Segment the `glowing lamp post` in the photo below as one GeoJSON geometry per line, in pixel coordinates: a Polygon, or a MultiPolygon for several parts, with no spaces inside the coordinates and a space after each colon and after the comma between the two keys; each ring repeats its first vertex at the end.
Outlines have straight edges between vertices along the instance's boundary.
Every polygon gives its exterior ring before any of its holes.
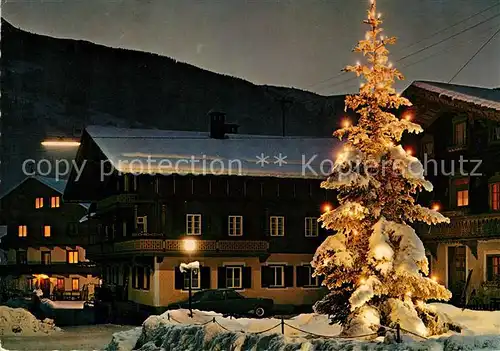
{"type": "MultiPolygon", "coordinates": [[[[186,265],[181,265],[181,269],[183,269],[188,275],[188,287],[189,301],[188,299],[189,307],[189,314],[191,318],[193,317],[192,308],[192,271],[195,269],[193,263],[190,263],[186,265]]],[[[197,244],[195,240],[191,239],[185,239],[183,242],[183,247],[184,251],[188,253],[189,261],[191,261],[191,255],[197,248],[197,244]]]]}

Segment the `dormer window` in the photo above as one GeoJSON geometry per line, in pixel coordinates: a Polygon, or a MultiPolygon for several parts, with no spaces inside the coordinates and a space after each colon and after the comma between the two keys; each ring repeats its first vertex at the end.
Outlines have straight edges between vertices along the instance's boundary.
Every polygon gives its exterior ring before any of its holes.
{"type": "Polygon", "coordinates": [[[500,181],[494,181],[489,184],[489,199],[490,209],[494,211],[500,211],[500,181]]]}
{"type": "Polygon", "coordinates": [[[51,197],[51,208],[59,208],[60,206],[60,197],[58,196],[53,196],[55,197],[51,197]]]}
{"type": "Polygon", "coordinates": [[[452,187],[453,191],[451,193],[452,197],[451,202],[454,207],[465,207],[469,205],[469,178],[457,178],[452,180],[452,187]]]}
{"type": "Polygon", "coordinates": [[[489,138],[490,142],[495,142],[493,143],[500,142],[500,124],[497,123],[493,125],[490,125],[489,132],[489,138]]]}
{"type": "Polygon", "coordinates": [[[43,208],[43,198],[36,198],[35,201],[35,208],[38,209],[43,208]]]}

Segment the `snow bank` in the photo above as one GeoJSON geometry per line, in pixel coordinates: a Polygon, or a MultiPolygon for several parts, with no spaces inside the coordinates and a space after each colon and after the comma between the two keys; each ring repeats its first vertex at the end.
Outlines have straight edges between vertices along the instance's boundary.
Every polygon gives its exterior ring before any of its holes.
{"type": "Polygon", "coordinates": [[[33,335],[42,333],[47,334],[59,330],[50,319],[46,319],[43,321],[37,320],[36,317],[26,310],[21,308],[12,308],[4,306],[0,306],[0,335],[33,335]]]}
{"type": "Polygon", "coordinates": [[[47,298],[43,298],[42,300],[41,298],[41,303],[48,306],[53,309],[83,309],[84,307],[84,301],[54,301],[47,298]]]}
{"type": "Polygon", "coordinates": [[[342,328],[338,325],[330,325],[326,315],[304,314],[284,321],[290,326],[285,326],[284,335],[281,334],[280,320],[272,318],[266,319],[251,319],[247,318],[237,319],[224,318],[219,314],[212,312],[193,311],[193,318],[189,318],[187,310],[169,311],[159,316],[151,316],[144,322],[142,327],[114,334],[111,343],[105,348],[109,351],[127,351],[131,350],[152,351],[243,350],[302,350],[327,351],[352,349],[375,350],[430,350],[434,351],[471,350],[500,350],[500,311],[492,312],[462,310],[446,304],[430,304],[437,312],[446,314],[455,322],[463,326],[464,330],[461,335],[451,333],[446,335],[425,340],[416,340],[405,335],[405,341],[403,345],[390,342],[391,337],[380,337],[370,341],[338,338],[342,328]],[[338,337],[332,338],[316,336],[309,336],[301,331],[306,331],[317,335],[338,337]],[[213,323],[214,317],[217,323],[213,323]]]}

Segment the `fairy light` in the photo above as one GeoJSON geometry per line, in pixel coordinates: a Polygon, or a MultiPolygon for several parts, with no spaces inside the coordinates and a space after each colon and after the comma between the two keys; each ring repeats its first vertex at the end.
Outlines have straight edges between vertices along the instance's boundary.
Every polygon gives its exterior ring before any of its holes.
{"type": "Polygon", "coordinates": [[[361,278],[359,282],[361,283],[359,284],[365,284],[366,283],[366,279],[365,278],[361,278]]]}
{"type": "Polygon", "coordinates": [[[411,156],[412,154],[413,156],[413,150],[409,147],[408,146],[405,150],[407,154],[411,156]]]}
{"type": "Polygon", "coordinates": [[[344,119],[342,122],[342,126],[343,128],[347,128],[351,126],[351,124],[349,120],[348,119],[344,119]]]}
{"type": "Polygon", "coordinates": [[[405,113],[403,117],[404,119],[409,121],[412,120],[412,114],[408,112],[409,113],[405,113]]]}
{"type": "Polygon", "coordinates": [[[436,211],[440,211],[441,207],[438,203],[436,203],[432,206],[432,210],[436,211]]]}
{"type": "Polygon", "coordinates": [[[326,203],[322,205],[322,212],[328,212],[332,210],[332,208],[331,204],[327,203],[326,203]]]}
{"type": "Polygon", "coordinates": [[[362,89],[365,85],[365,83],[361,83],[360,86],[362,89]]]}
{"type": "Polygon", "coordinates": [[[377,14],[377,18],[381,18],[382,16],[382,14],[380,12],[377,14]]]}
{"type": "Polygon", "coordinates": [[[391,62],[389,62],[388,67],[391,68],[393,67],[393,63],[391,62]]]}
{"type": "Polygon", "coordinates": [[[437,276],[433,275],[431,278],[432,281],[437,282],[438,280],[437,276]]]}

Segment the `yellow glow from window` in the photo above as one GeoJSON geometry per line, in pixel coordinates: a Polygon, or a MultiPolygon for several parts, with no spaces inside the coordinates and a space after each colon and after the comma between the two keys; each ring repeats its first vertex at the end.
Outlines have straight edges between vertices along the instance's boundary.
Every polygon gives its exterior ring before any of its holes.
{"type": "Polygon", "coordinates": [[[58,196],[54,197],[51,197],[51,206],[52,208],[56,208],[60,207],[60,197],[58,196]]]}
{"type": "Polygon", "coordinates": [[[74,291],[78,291],[79,289],[79,279],[77,278],[73,278],[72,281],[72,290],[74,291]]]}
{"type": "Polygon", "coordinates": [[[27,226],[25,225],[22,225],[18,226],[18,237],[27,237],[27,226]]]}
{"type": "Polygon", "coordinates": [[[69,251],[68,254],[68,263],[73,264],[77,264],[78,262],[78,251],[69,251]]]}
{"type": "Polygon", "coordinates": [[[38,209],[43,207],[43,198],[36,198],[35,205],[36,209],[38,209]]]}
{"type": "Polygon", "coordinates": [[[50,140],[46,140],[41,143],[41,145],[45,146],[54,147],[78,147],[80,144],[80,142],[74,141],[62,141],[50,140]]]}
{"type": "Polygon", "coordinates": [[[51,227],[49,226],[44,226],[44,237],[50,237],[51,235],[51,227]]]}

